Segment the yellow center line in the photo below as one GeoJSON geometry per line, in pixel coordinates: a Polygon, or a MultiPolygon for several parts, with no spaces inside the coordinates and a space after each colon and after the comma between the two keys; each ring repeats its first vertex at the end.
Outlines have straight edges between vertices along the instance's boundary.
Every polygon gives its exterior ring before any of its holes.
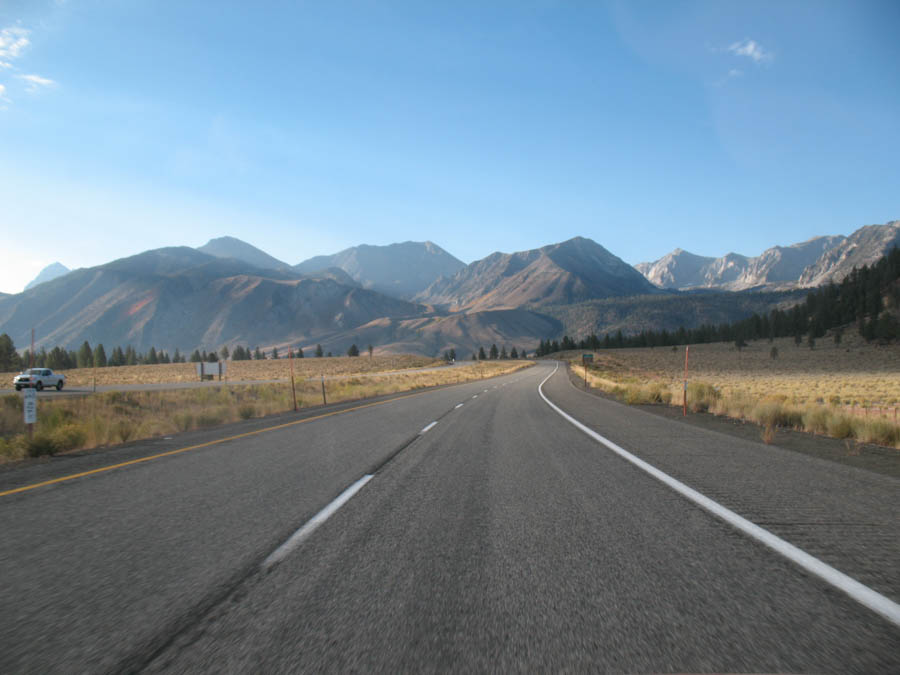
{"type": "Polygon", "coordinates": [[[45,481],[0,492],[0,497],[28,491],[38,488],[133,465],[231,441],[263,433],[282,429],[340,414],[346,413],[384,404],[424,394],[430,392],[418,392],[381,401],[361,405],[341,410],[326,413],[274,426],[243,433],[178,449],[168,451],[95,469],[67,475],[45,481]]]}

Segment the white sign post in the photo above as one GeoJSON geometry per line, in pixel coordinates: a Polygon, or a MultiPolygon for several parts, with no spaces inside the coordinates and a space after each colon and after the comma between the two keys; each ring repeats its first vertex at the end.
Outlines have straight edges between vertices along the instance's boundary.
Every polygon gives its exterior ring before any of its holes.
{"type": "Polygon", "coordinates": [[[26,388],[24,391],[24,422],[28,425],[32,425],[36,423],[37,419],[37,393],[35,389],[31,388],[26,388]]]}

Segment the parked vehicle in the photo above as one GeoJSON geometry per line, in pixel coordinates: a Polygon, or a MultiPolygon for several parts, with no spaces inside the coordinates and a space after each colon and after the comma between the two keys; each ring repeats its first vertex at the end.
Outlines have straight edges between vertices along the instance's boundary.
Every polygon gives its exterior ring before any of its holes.
{"type": "Polygon", "coordinates": [[[55,387],[58,391],[63,389],[65,382],[65,375],[58,373],[54,373],[50,368],[33,368],[24,371],[15,377],[13,381],[16,390],[19,391],[23,388],[34,388],[38,391],[42,390],[46,387],[55,387]]]}

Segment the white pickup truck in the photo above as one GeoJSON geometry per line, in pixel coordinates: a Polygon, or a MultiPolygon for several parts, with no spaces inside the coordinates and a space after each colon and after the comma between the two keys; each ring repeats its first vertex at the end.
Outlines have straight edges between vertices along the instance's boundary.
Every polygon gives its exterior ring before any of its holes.
{"type": "Polygon", "coordinates": [[[34,388],[38,391],[42,390],[46,387],[55,387],[58,391],[63,389],[65,382],[65,375],[58,373],[54,373],[50,368],[31,368],[16,376],[13,381],[16,390],[19,391],[23,388],[34,388]]]}

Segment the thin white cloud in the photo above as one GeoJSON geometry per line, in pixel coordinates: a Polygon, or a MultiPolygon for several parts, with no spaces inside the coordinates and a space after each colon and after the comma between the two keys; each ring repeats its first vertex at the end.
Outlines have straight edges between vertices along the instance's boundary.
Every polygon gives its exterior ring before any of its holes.
{"type": "Polygon", "coordinates": [[[741,77],[744,73],[739,69],[733,68],[728,71],[724,77],[714,83],[715,86],[720,87],[726,85],[730,80],[741,77]]]}
{"type": "Polygon", "coordinates": [[[2,67],[11,67],[9,61],[18,58],[30,43],[28,36],[31,31],[17,26],[13,26],[0,29],[0,63],[2,63],[2,67]]]}
{"type": "Polygon", "coordinates": [[[771,52],[764,49],[760,44],[753,40],[749,39],[733,43],[726,49],[730,52],[738,56],[748,57],[756,63],[768,62],[773,60],[774,56],[771,52]]]}
{"type": "Polygon", "coordinates": [[[28,84],[28,91],[36,91],[42,87],[50,87],[56,84],[54,80],[33,74],[27,74],[25,75],[21,75],[15,76],[29,83],[28,84]]]}

